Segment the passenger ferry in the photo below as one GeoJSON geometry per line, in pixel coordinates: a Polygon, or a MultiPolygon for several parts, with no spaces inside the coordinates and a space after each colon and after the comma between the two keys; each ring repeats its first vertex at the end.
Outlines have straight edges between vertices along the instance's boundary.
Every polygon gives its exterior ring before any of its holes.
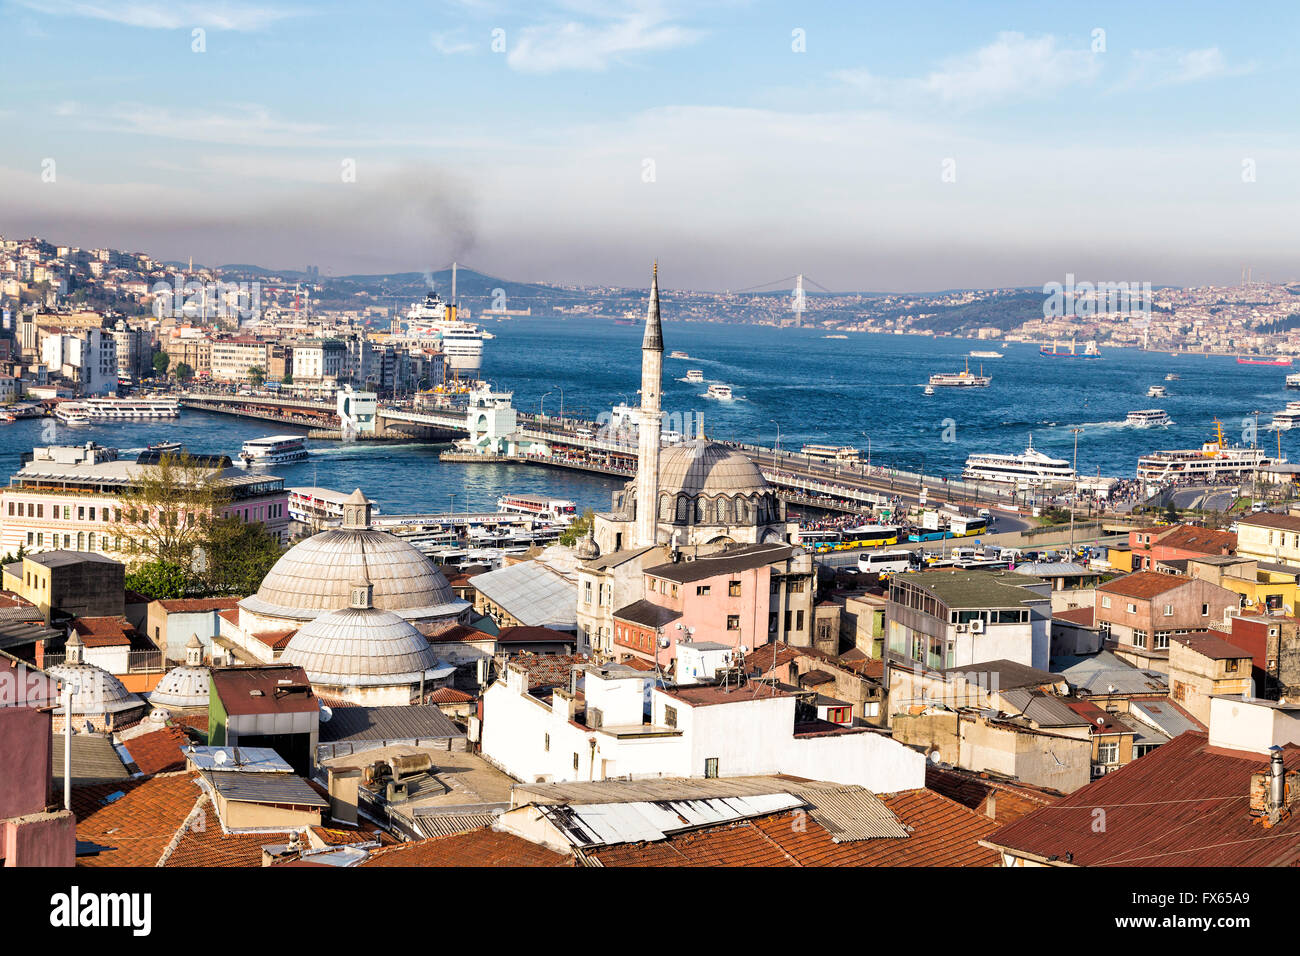
{"type": "MultiPolygon", "coordinates": [[[[344,504],[349,495],[322,487],[308,486],[288,488],[288,514],[291,519],[305,523],[314,528],[340,525],[344,515],[344,504]]],[[[372,502],[371,509],[372,516],[379,519],[381,510],[378,504],[372,502]]]]}
{"type": "Polygon", "coordinates": [[[679,350],[670,351],[669,358],[685,360],[691,358],[686,352],[679,350]]]}
{"type": "Polygon", "coordinates": [[[899,528],[895,526],[875,525],[864,525],[856,528],[842,529],[804,529],[799,532],[799,540],[800,546],[818,553],[866,548],[874,548],[899,543],[899,528]]]}
{"type": "Polygon", "coordinates": [[[849,461],[856,462],[860,460],[860,450],[850,446],[835,446],[816,444],[806,444],[802,446],[801,453],[807,457],[827,461],[849,461]]]}
{"type": "Polygon", "coordinates": [[[1289,389],[1300,389],[1300,373],[1293,373],[1286,376],[1285,381],[1285,387],[1289,389]]]}
{"type": "Polygon", "coordinates": [[[703,383],[704,379],[702,370],[694,369],[686,371],[685,381],[689,383],[703,383]]]}
{"type": "Polygon", "coordinates": [[[240,468],[258,467],[304,460],[309,456],[303,438],[295,435],[278,435],[251,440],[243,443],[237,462],[240,468]]]}
{"type": "Polygon", "coordinates": [[[953,373],[939,373],[929,376],[929,386],[954,387],[988,387],[991,383],[991,377],[982,375],[982,366],[980,376],[970,373],[968,359],[963,372],[953,373]]]}
{"type": "Polygon", "coordinates": [[[55,417],[66,425],[85,424],[109,421],[129,421],[170,419],[179,417],[179,403],[174,399],[138,399],[88,398],[76,401],[62,402],[54,410],[55,417]]]}
{"type": "Polygon", "coordinates": [[[1033,449],[1031,434],[1026,452],[1019,455],[977,454],[968,457],[962,476],[964,480],[1003,482],[1023,486],[1033,486],[1074,481],[1077,474],[1066,460],[1053,458],[1033,449]]]}
{"type": "Polygon", "coordinates": [[[1300,425],[1300,410],[1289,409],[1275,414],[1272,420],[1270,427],[1276,430],[1289,430],[1300,425]]]}
{"type": "Polygon", "coordinates": [[[446,357],[447,365],[451,370],[476,372],[481,368],[483,345],[486,335],[478,326],[458,319],[457,305],[444,303],[436,293],[431,291],[422,303],[413,305],[406,315],[407,334],[411,339],[437,342],[446,357]]]}
{"type": "Polygon", "coordinates": [[[1166,397],[1167,391],[1164,386],[1158,385],[1151,385],[1146,392],[1147,397],[1166,397]]]}
{"type": "Polygon", "coordinates": [[[1095,340],[1090,340],[1082,353],[1076,351],[1076,343],[1072,338],[1068,350],[1061,348],[1054,339],[1050,349],[1045,345],[1040,348],[1040,355],[1050,357],[1074,358],[1093,360],[1101,357],[1095,340]]]}
{"type": "Polygon", "coordinates": [[[1132,410],[1127,414],[1126,424],[1141,428],[1163,426],[1171,424],[1171,420],[1166,411],[1159,409],[1132,410]]]}
{"type": "Polygon", "coordinates": [[[1262,466],[1285,463],[1285,458],[1269,456],[1264,449],[1228,445],[1224,439],[1222,422],[1215,419],[1215,440],[1203,444],[1200,449],[1172,450],[1159,451],[1140,457],[1137,466],[1137,478],[1151,482],[1164,482],[1180,479],[1215,479],[1236,481],[1249,477],[1262,466]]]}
{"type": "Polygon", "coordinates": [[[984,358],[1000,358],[1004,357],[1004,353],[996,351],[977,351],[979,350],[969,352],[969,357],[984,358]]]}
{"type": "Polygon", "coordinates": [[[714,384],[708,387],[704,397],[722,401],[729,401],[733,400],[733,394],[730,385],[714,384]]]}
{"type": "Polygon", "coordinates": [[[499,512],[524,514],[551,521],[568,523],[578,517],[575,502],[565,499],[557,499],[544,496],[525,494],[508,494],[498,499],[497,504],[499,512]]]}

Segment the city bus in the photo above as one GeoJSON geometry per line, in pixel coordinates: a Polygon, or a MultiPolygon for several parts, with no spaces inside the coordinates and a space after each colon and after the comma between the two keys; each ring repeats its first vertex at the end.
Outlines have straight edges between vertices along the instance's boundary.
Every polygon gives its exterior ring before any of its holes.
{"type": "Polygon", "coordinates": [[[845,529],[842,533],[842,538],[839,550],[844,550],[862,548],[874,548],[898,543],[899,528],[893,526],[875,525],[866,525],[855,528],[845,529]]]}
{"type": "Polygon", "coordinates": [[[909,570],[913,562],[913,553],[906,550],[889,550],[887,551],[875,551],[858,555],[858,568],[860,572],[877,574],[901,572],[909,570]]]}

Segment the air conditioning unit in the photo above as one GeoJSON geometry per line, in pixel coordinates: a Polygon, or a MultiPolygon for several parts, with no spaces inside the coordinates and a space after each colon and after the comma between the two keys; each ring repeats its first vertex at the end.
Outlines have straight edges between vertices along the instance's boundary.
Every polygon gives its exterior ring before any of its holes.
{"type": "Polygon", "coordinates": [[[982,633],[985,629],[985,622],[981,619],[977,619],[970,622],[970,631],[974,634],[982,633]]]}
{"type": "Polygon", "coordinates": [[[965,623],[958,623],[955,627],[956,633],[966,633],[968,629],[968,625],[965,623]]]}

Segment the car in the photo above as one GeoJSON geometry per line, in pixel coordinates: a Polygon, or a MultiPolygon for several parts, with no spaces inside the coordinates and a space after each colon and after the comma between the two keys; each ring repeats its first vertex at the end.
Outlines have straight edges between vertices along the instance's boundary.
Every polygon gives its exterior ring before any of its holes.
{"type": "Polygon", "coordinates": [[[1252,504],[1250,510],[1252,514],[1260,513],[1267,510],[1266,505],[1257,502],[1252,504]]]}

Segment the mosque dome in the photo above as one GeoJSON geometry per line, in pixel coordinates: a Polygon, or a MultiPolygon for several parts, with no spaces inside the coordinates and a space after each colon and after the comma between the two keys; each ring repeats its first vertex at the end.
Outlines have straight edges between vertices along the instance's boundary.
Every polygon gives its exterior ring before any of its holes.
{"type": "Polygon", "coordinates": [[[756,464],[746,455],[727,446],[701,439],[666,447],[660,452],[659,493],[694,495],[738,495],[771,493],[772,489],[756,464]]]}
{"type": "Polygon", "coordinates": [[[368,582],[352,585],[351,605],[324,613],[300,628],[284,650],[281,660],[301,666],[313,684],[344,687],[381,686],[417,683],[437,668],[438,660],[426,637],[400,615],[373,606],[373,590],[368,582]]]}
{"type": "Polygon", "coordinates": [[[358,489],[344,503],[344,526],[316,534],[294,546],[279,559],[263,580],[258,592],[240,602],[243,609],[264,617],[308,621],[324,613],[348,607],[352,584],[363,577],[373,583],[375,606],[395,613],[406,620],[457,617],[470,605],[457,597],[439,568],[414,546],[393,535],[370,528],[370,504],[358,489]]]}
{"type": "MultiPolygon", "coordinates": [[[[102,668],[82,661],[83,643],[74,631],[66,643],[67,658],[65,663],[48,667],[47,673],[72,687],[71,713],[75,715],[106,716],[144,706],[145,702],[138,696],[128,691],[120,680],[102,668]]],[[[64,714],[64,701],[61,694],[55,713],[64,714]]]]}
{"type": "Polygon", "coordinates": [[[166,673],[149,696],[149,701],[153,706],[176,709],[207,708],[210,697],[210,669],[202,663],[202,645],[195,634],[186,646],[186,663],[173,668],[166,673]]]}

